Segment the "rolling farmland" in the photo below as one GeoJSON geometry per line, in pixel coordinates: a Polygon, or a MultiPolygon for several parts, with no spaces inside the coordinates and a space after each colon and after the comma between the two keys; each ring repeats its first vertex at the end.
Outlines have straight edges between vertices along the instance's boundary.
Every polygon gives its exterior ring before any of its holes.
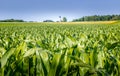
{"type": "Polygon", "coordinates": [[[80,22],[72,23],[42,23],[14,23],[16,22],[10,23],[0,23],[0,72],[0,76],[120,76],[120,22],[116,22],[115,21],[111,22],[99,22],[93,23],[95,22],[89,23],[91,22],[85,23],[78,23],[80,22]]]}

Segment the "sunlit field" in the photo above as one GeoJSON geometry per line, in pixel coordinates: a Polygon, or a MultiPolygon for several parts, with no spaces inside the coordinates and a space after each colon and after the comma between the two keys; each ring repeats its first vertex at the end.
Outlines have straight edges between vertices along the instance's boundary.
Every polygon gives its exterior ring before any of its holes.
{"type": "MultiPolygon", "coordinates": [[[[83,21],[85,22],[81,21],[83,22],[59,22],[59,23],[64,24],[112,24],[118,22],[116,21],[83,21]]],[[[58,24],[58,22],[53,22],[57,24],[58,24]]]]}
{"type": "Polygon", "coordinates": [[[119,76],[120,74],[120,22],[118,21],[100,21],[98,22],[68,22],[40,23],[24,22],[18,23],[16,22],[0,23],[0,68],[0,76],[119,76]]]}

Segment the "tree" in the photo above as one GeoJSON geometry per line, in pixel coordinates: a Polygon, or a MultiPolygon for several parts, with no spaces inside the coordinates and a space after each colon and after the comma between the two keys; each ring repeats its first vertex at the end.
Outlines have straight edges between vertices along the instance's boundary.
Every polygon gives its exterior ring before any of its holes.
{"type": "Polygon", "coordinates": [[[62,22],[67,22],[67,18],[65,17],[64,16],[62,22]]]}

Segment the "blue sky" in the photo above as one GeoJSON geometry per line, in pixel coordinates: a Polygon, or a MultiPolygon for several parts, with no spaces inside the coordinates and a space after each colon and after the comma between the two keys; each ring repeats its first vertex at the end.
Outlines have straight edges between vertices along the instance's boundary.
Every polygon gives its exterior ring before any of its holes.
{"type": "Polygon", "coordinates": [[[69,20],[69,21],[73,19],[79,18],[83,16],[94,15],[99,15],[116,14],[120,14],[120,0],[0,0],[0,19],[6,19],[10,18],[19,19],[23,19],[27,21],[42,21],[47,19],[51,19],[55,21],[59,20],[59,16],[65,17],[64,16],[69,20]]]}

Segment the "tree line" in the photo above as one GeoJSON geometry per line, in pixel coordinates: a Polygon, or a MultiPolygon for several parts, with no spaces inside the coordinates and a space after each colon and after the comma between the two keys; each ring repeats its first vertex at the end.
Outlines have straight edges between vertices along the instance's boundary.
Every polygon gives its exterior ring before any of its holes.
{"type": "Polygon", "coordinates": [[[20,20],[14,19],[6,19],[4,20],[0,20],[0,22],[26,22],[24,20],[20,20]]]}
{"type": "MultiPolygon", "coordinates": [[[[116,20],[120,20],[120,15],[95,15],[91,16],[84,16],[80,18],[76,19],[73,19],[72,22],[76,22],[85,21],[109,21],[116,20]]],[[[0,20],[0,22],[26,22],[26,21],[18,19],[8,19],[4,20],[0,20]]],[[[63,17],[59,16],[60,20],[61,21],[55,21],[58,22],[67,22],[67,18],[65,17],[63,17]]],[[[52,20],[45,20],[42,22],[55,22],[52,20]]],[[[29,22],[33,22],[35,21],[31,21],[29,22]]]]}
{"type": "Polygon", "coordinates": [[[81,18],[77,19],[74,19],[73,22],[86,21],[109,21],[116,20],[120,20],[120,15],[94,15],[92,16],[85,16],[81,18]]]}
{"type": "MultiPolygon", "coordinates": [[[[23,20],[17,19],[6,19],[4,20],[0,20],[0,22],[28,22],[23,20]]],[[[60,19],[61,20],[56,22],[67,22],[67,18],[65,17],[64,17],[60,19]]],[[[55,22],[52,20],[45,20],[42,22],[55,22]]],[[[35,22],[33,21],[27,21],[30,22],[35,22]]]]}

